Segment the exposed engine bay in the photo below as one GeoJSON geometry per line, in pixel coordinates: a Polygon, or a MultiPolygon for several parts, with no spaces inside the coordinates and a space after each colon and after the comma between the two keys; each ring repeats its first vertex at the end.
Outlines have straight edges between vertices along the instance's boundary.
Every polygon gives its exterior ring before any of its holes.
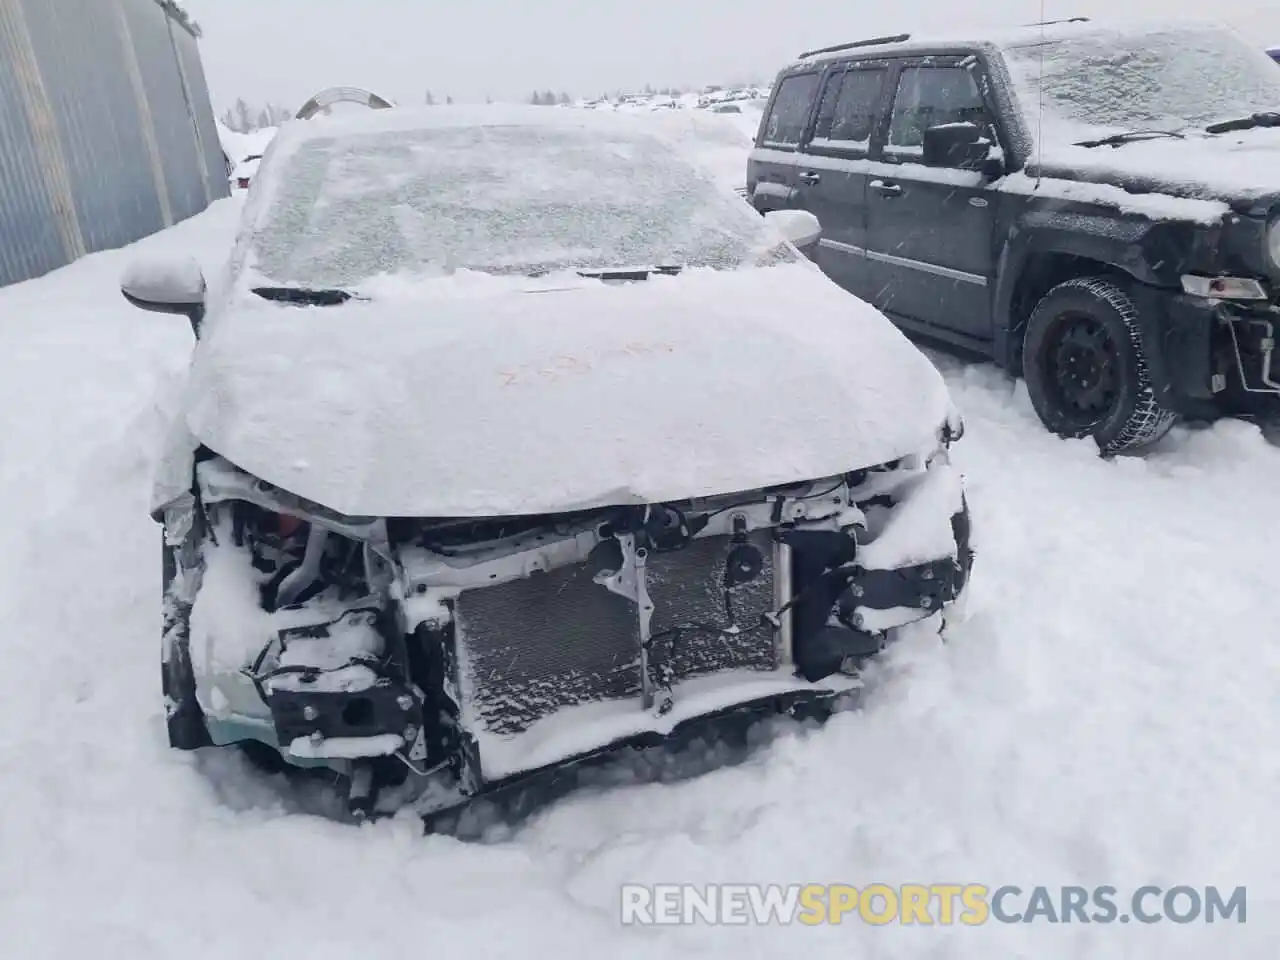
{"type": "Polygon", "coordinates": [[[750,708],[785,712],[803,703],[835,704],[859,687],[859,670],[891,641],[897,627],[938,615],[964,588],[973,561],[962,482],[941,445],[934,453],[808,483],[681,502],[541,516],[431,519],[343,517],[259,480],[205,449],[198,455],[190,494],[166,507],[164,685],[171,745],[181,749],[241,743],[284,768],[323,767],[346,778],[351,812],[359,817],[412,804],[426,817],[535,774],[631,745],[650,744],[707,718],[750,708]]]}

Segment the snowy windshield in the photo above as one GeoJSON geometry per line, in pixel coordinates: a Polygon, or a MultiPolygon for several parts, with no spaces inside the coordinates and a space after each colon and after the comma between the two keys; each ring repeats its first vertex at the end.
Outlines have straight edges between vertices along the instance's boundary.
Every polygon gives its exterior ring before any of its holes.
{"type": "Polygon", "coordinates": [[[1071,142],[1112,133],[1154,129],[1178,131],[1201,128],[1216,121],[1246,117],[1259,112],[1280,110],[1280,71],[1267,55],[1227,30],[1183,27],[1136,33],[1090,31],[1064,38],[1060,35],[1003,48],[1031,131],[1042,130],[1044,140],[1051,143],[1071,142]],[[1040,117],[1041,94],[1044,114],[1040,117]]]}
{"type": "Polygon", "coordinates": [[[305,141],[273,174],[277,185],[263,228],[253,238],[257,271],[280,283],[345,288],[377,275],[471,269],[502,274],[525,274],[564,269],[632,268],[669,265],[727,267],[788,261],[796,258],[750,207],[706,178],[662,141],[640,134],[555,126],[440,127],[305,141]]]}

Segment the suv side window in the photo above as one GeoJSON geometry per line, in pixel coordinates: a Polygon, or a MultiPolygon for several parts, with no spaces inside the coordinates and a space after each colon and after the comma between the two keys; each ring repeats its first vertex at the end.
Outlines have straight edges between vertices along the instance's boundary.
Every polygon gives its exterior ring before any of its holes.
{"type": "Polygon", "coordinates": [[[971,121],[990,134],[993,128],[992,119],[984,103],[978,86],[969,70],[958,66],[909,66],[902,69],[891,117],[887,148],[890,152],[902,154],[918,154],[922,152],[923,136],[926,129],[936,125],[971,121]]]}
{"type": "Polygon", "coordinates": [[[855,66],[842,73],[832,74],[826,83],[816,122],[812,143],[818,146],[868,148],[876,120],[876,108],[883,90],[887,71],[884,67],[862,68],[855,66]]]}
{"type": "Polygon", "coordinates": [[[819,78],[818,73],[806,73],[785,78],[781,82],[769,115],[765,122],[762,144],[795,147],[802,138],[819,78]]]}

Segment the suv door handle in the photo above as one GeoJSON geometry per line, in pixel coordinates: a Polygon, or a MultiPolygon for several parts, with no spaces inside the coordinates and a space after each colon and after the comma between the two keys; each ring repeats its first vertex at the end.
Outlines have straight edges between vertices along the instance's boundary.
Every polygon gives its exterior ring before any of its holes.
{"type": "Polygon", "coordinates": [[[882,180],[872,180],[868,185],[870,188],[887,197],[894,197],[899,196],[903,193],[903,189],[901,185],[893,183],[888,183],[882,180]]]}
{"type": "Polygon", "coordinates": [[[821,174],[811,171],[807,171],[799,174],[798,179],[803,183],[807,185],[817,185],[821,180],[821,174]]]}

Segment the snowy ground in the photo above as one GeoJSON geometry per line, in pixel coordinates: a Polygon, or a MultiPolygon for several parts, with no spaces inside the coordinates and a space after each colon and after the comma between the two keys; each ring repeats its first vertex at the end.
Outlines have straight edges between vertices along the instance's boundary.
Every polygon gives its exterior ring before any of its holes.
{"type": "MultiPolygon", "coordinates": [[[[1022,389],[994,370],[941,360],[969,426],[957,456],[969,475],[980,548],[968,616],[945,648],[927,641],[904,646],[868,708],[817,731],[791,731],[743,765],[679,784],[622,787],[580,795],[552,808],[513,835],[483,845],[419,836],[412,820],[351,829],[299,811],[234,763],[175,754],[165,748],[158,674],[159,531],[145,515],[150,449],[160,422],[155,399],[183,367],[190,340],[184,320],[130,310],[114,286],[128,254],[113,251],[0,293],[0,528],[5,535],[0,575],[0,953],[14,960],[95,956],[151,960],[301,956],[311,959],[439,953],[467,957],[636,956],[977,957],[1275,957],[1280,939],[1280,835],[1273,820],[1280,793],[1280,613],[1275,590],[1280,451],[1240,423],[1176,433],[1147,461],[1100,462],[1087,443],[1060,443],[1041,432],[1022,389]],[[1247,925],[888,927],[622,929],[616,921],[619,883],[707,881],[1069,884],[1249,886],[1247,925]]],[[[193,249],[212,270],[230,243],[239,201],[229,200],[142,247],[193,249]]]]}

